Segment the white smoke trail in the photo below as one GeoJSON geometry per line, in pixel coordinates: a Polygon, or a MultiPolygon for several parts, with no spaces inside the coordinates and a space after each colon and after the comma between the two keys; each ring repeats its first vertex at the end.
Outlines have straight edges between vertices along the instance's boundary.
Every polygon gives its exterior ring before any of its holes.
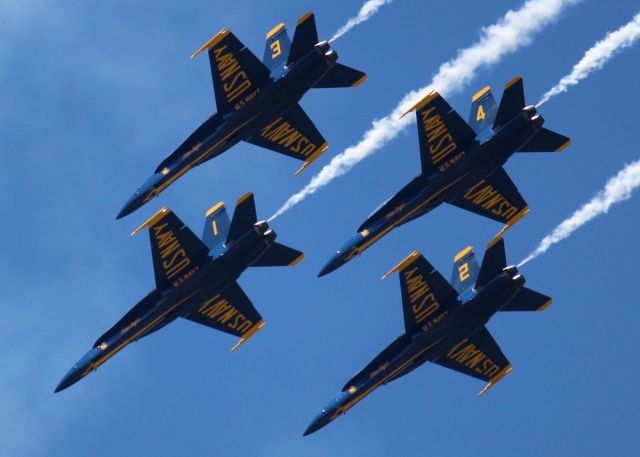
{"type": "Polygon", "coordinates": [[[528,0],[517,10],[509,10],[497,23],[482,29],[480,39],[470,47],[460,50],[455,58],[441,65],[429,85],[406,94],[391,113],[381,119],[374,120],[372,126],[364,135],[359,143],[346,149],[332,159],[330,163],[322,168],[303,189],[289,198],[269,220],[273,220],[319,189],[325,186],[335,178],[345,174],[355,165],[372,154],[398,135],[405,127],[414,122],[412,116],[398,118],[402,113],[415,104],[434,88],[444,94],[458,91],[473,78],[477,69],[497,63],[506,55],[529,43],[535,33],[554,20],[567,7],[581,0],[528,0]]]}
{"type": "Polygon", "coordinates": [[[634,190],[640,185],[640,159],[627,165],[613,177],[609,179],[604,188],[589,201],[577,210],[568,218],[561,223],[548,235],[543,238],[536,249],[520,262],[519,267],[544,253],[553,245],[567,238],[576,230],[596,217],[607,213],[612,205],[630,199],[634,190]]]}
{"type": "Polygon", "coordinates": [[[616,54],[616,52],[632,45],[640,36],[640,14],[638,12],[630,22],[613,32],[608,33],[604,39],[598,42],[584,54],[583,58],[574,66],[570,74],[563,77],[558,84],[545,93],[536,106],[537,108],[554,96],[566,92],[570,86],[576,85],[582,80],[586,78],[594,71],[601,69],[606,63],[611,58],[616,54]]]}
{"type": "Polygon", "coordinates": [[[332,42],[345,34],[357,25],[367,20],[377,12],[379,8],[393,1],[394,0],[368,0],[363,5],[356,16],[349,19],[346,24],[339,29],[329,41],[332,42]]]}

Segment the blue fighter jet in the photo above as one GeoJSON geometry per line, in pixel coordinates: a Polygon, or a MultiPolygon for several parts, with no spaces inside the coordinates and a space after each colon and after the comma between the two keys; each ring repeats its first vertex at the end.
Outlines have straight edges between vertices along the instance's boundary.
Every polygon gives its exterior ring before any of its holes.
{"type": "Polygon", "coordinates": [[[310,88],[331,88],[357,86],[366,79],[365,73],[337,63],[338,55],[325,40],[319,43],[314,15],[308,12],[298,20],[293,40],[290,41],[284,24],[280,24],[267,34],[265,52],[262,62],[227,29],[222,30],[193,54],[192,58],[204,51],[208,51],[216,102],[218,111],[193,132],[177,149],[160,163],[152,175],[135,193],[124,206],[117,217],[121,218],[136,210],[161,192],[190,169],[221,154],[242,140],[305,162],[296,175],[319,157],[329,146],[298,102],[310,88]]]}
{"type": "Polygon", "coordinates": [[[364,368],[345,384],[341,392],[322,411],[307,428],[304,435],[315,432],[344,413],[378,387],[401,377],[428,361],[482,380],[488,383],[478,395],[483,394],[511,371],[511,365],[485,326],[491,317],[499,311],[540,311],[552,304],[549,297],[524,287],[525,280],[515,266],[506,266],[504,243],[501,237],[486,252],[480,268],[473,250],[470,246],[455,256],[452,283],[448,283],[421,254],[414,252],[385,275],[382,279],[399,270],[405,326],[405,331],[364,368]]]}
{"type": "Polygon", "coordinates": [[[495,239],[529,212],[529,207],[503,168],[508,158],[516,152],[560,152],[570,144],[569,138],[542,127],[544,120],[534,106],[525,106],[523,83],[521,77],[514,77],[506,87],[498,109],[490,88],[486,87],[474,95],[468,124],[464,121],[437,92],[433,91],[407,112],[416,111],[422,172],[376,210],[363,222],[358,231],[325,265],[318,276],[330,273],[358,255],[394,228],[420,217],[445,202],[505,224],[495,239]]]}
{"type": "Polygon", "coordinates": [[[231,222],[222,201],[207,211],[202,241],[168,208],[163,208],[134,231],[132,236],[148,226],[156,281],[156,287],[95,342],[91,350],[75,364],[56,387],[55,393],[65,389],[96,369],[128,344],[155,332],[179,317],[240,337],[232,352],[264,326],[264,321],[236,281],[247,267],[296,265],[304,255],[299,251],[275,242],[276,234],[265,221],[257,221],[253,194],[247,193],[239,199],[231,222]]]}

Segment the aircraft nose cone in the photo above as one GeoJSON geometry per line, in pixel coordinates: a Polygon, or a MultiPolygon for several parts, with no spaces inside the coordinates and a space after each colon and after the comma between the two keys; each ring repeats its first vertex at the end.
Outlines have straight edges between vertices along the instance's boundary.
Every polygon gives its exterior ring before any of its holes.
{"type": "Polygon", "coordinates": [[[322,269],[318,275],[318,277],[324,276],[332,272],[337,269],[345,263],[339,250],[325,265],[322,269]]]}
{"type": "Polygon", "coordinates": [[[303,437],[309,435],[315,432],[326,425],[330,422],[329,418],[329,414],[325,411],[324,411],[316,417],[310,424],[303,433],[303,437]]]}
{"type": "Polygon", "coordinates": [[[120,219],[130,214],[141,206],[142,206],[142,200],[140,196],[139,192],[136,192],[125,204],[122,208],[118,214],[116,218],[120,219]]]}
{"type": "Polygon", "coordinates": [[[53,393],[57,393],[69,387],[77,382],[81,378],[80,374],[80,370],[75,366],[70,370],[69,370],[59,383],[55,389],[53,393]]]}

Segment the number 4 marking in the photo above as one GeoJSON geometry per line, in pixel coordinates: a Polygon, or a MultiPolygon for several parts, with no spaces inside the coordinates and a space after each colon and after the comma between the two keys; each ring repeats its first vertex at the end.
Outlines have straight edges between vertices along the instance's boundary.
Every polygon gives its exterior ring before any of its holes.
{"type": "Polygon", "coordinates": [[[476,118],[477,121],[484,120],[486,117],[486,115],[483,109],[483,105],[479,105],[476,118]]]}

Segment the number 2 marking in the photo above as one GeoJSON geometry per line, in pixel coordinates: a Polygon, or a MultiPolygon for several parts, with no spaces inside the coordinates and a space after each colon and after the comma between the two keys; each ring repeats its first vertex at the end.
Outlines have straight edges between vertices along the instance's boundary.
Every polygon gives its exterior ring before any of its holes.
{"type": "Polygon", "coordinates": [[[459,270],[459,275],[460,281],[464,281],[469,278],[469,268],[468,263],[464,263],[459,267],[458,272],[459,270]]]}
{"type": "Polygon", "coordinates": [[[273,52],[271,56],[272,59],[274,59],[280,55],[281,55],[281,49],[280,42],[281,41],[277,40],[270,44],[270,48],[271,48],[273,52]]]}

